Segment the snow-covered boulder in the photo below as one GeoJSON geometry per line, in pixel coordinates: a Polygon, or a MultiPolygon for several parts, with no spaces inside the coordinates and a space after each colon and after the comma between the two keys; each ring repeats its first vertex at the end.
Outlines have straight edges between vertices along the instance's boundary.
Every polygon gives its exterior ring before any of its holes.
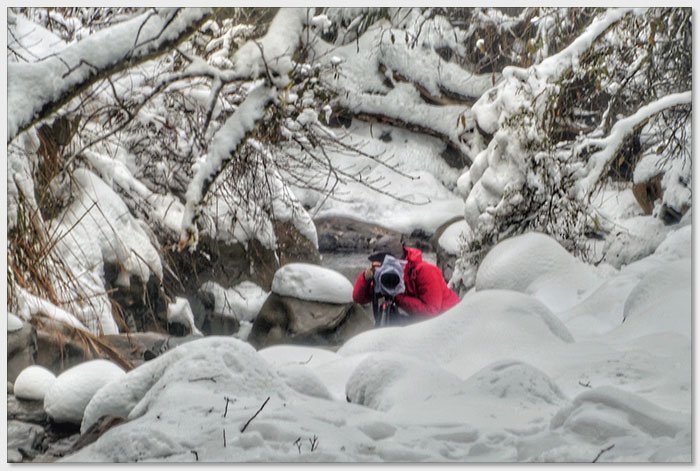
{"type": "Polygon", "coordinates": [[[111,362],[104,360],[92,360],[70,368],[58,376],[46,393],[44,399],[44,408],[47,414],[56,422],[67,422],[80,424],[86,407],[93,396],[102,386],[113,381],[121,379],[125,374],[123,369],[111,362]]]}
{"type": "Polygon", "coordinates": [[[15,332],[21,330],[24,324],[22,320],[18,317],[12,313],[8,313],[7,324],[7,332],[15,332]]]}
{"type": "Polygon", "coordinates": [[[259,348],[281,343],[325,344],[338,345],[343,343],[353,336],[374,326],[374,319],[372,314],[353,302],[342,304],[311,301],[279,295],[273,292],[269,295],[256,318],[247,340],[259,348]]]}
{"type": "Polygon", "coordinates": [[[39,400],[43,401],[46,393],[57,378],[52,372],[45,368],[37,365],[33,365],[24,369],[19,375],[15,381],[14,386],[14,394],[18,399],[39,400]]]}
{"type": "Polygon", "coordinates": [[[254,345],[261,347],[284,342],[322,344],[340,344],[356,334],[372,327],[375,323],[372,315],[353,302],[352,297],[353,286],[345,276],[333,270],[314,265],[299,263],[284,265],[276,272],[272,284],[272,291],[267,298],[255,320],[248,340],[254,345]]]}
{"type": "Polygon", "coordinates": [[[170,329],[172,329],[173,325],[177,325],[176,331],[181,332],[181,335],[194,334],[201,334],[201,332],[197,329],[191,307],[189,302],[186,298],[176,297],[174,302],[168,305],[167,310],[167,321],[170,329]]]}
{"type": "Polygon", "coordinates": [[[200,288],[191,301],[196,325],[204,333],[210,335],[228,335],[235,334],[240,338],[245,338],[269,293],[257,284],[250,281],[244,281],[229,288],[224,287],[214,281],[206,281],[200,288]]]}
{"type": "Polygon", "coordinates": [[[282,267],[275,273],[272,283],[272,292],[282,296],[297,298],[303,300],[336,304],[352,303],[352,293],[353,287],[349,280],[339,273],[332,270],[315,265],[302,263],[292,263],[282,267]]]}
{"type": "Polygon", "coordinates": [[[531,232],[504,240],[491,249],[480,265],[476,277],[476,290],[497,289],[507,289],[530,294],[545,304],[556,313],[570,308],[579,302],[586,294],[601,284],[602,280],[594,268],[578,260],[570,254],[555,240],[549,236],[539,233],[531,232]]]}

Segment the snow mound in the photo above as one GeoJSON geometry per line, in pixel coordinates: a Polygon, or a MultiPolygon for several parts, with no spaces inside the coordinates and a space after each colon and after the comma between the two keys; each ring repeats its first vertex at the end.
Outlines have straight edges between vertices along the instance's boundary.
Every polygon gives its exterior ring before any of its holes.
{"type": "Polygon", "coordinates": [[[337,351],[342,356],[371,352],[390,352],[399,353],[426,361],[435,361],[437,365],[464,379],[485,366],[500,360],[515,358],[521,353],[538,351],[548,345],[572,342],[573,338],[562,322],[543,304],[530,296],[512,291],[498,290],[488,290],[469,294],[456,306],[439,316],[422,322],[404,327],[376,329],[362,333],[354,337],[337,351]]]}
{"type": "Polygon", "coordinates": [[[600,285],[601,281],[592,267],[578,260],[570,254],[554,239],[544,234],[532,232],[508,239],[498,244],[490,250],[479,267],[476,277],[476,290],[495,289],[507,289],[530,294],[542,302],[556,313],[571,308],[580,301],[584,294],[600,285]]]}
{"type": "Polygon", "coordinates": [[[368,357],[359,364],[348,380],[346,388],[347,397],[350,402],[360,404],[381,411],[386,411],[402,403],[409,402],[419,402],[432,395],[434,391],[442,391],[455,390],[462,385],[462,380],[456,376],[434,365],[420,361],[408,356],[394,353],[379,353],[368,357]]]}
{"type": "Polygon", "coordinates": [[[662,408],[636,395],[614,387],[604,386],[583,393],[576,397],[572,404],[559,411],[550,422],[552,430],[561,429],[585,437],[597,443],[603,444],[612,439],[625,436],[633,436],[640,433],[653,437],[674,437],[680,432],[688,430],[690,422],[689,415],[662,408]]]}
{"type": "Polygon", "coordinates": [[[56,379],[56,377],[52,372],[45,368],[37,365],[33,365],[22,370],[15,380],[14,387],[14,394],[18,399],[35,400],[39,400],[43,401],[47,392],[56,379]]]}
{"type": "Polygon", "coordinates": [[[691,258],[692,252],[692,225],[687,225],[670,233],[656,249],[654,254],[668,261],[671,261],[679,259],[687,259],[691,258]]]}
{"type": "Polygon", "coordinates": [[[334,352],[318,348],[293,345],[275,345],[259,350],[258,354],[272,365],[278,367],[284,367],[290,365],[305,365],[314,368],[319,365],[338,359],[340,357],[334,352]]]}
{"type": "Polygon", "coordinates": [[[67,422],[80,424],[86,407],[96,392],[103,386],[113,381],[117,381],[126,375],[124,370],[115,364],[105,360],[92,360],[70,368],[58,376],[46,393],[44,400],[44,408],[47,414],[56,422],[67,422]]]}
{"type": "Polygon", "coordinates": [[[636,335],[643,335],[668,331],[679,333],[691,337],[692,290],[691,283],[692,267],[688,259],[684,259],[666,264],[648,273],[632,290],[626,300],[623,313],[624,322],[620,329],[636,335]]]}
{"type": "MultiPolygon", "coordinates": [[[[222,386],[216,386],[212,392],[240,395],[260,387],[264,384],[271,388],[282,383],[274,377],[266,363],[258,356],[250,345],[233,338],[210,336],[180,345],[127,373],[120,381],[112,383],[98,391],[87,406],[81,426],[81,433],[86,430],[105,414],[132,419],[147,413],[151,403],[157,401],[159,396],[174,393],[167,387],[172,383],[195,384],[199,382],[210,382],[214,385],[229,383],[233,384],[232,389],[224,390],[222,386]]],[[[185,386],[182,394],[190,394],[185,386]]],[[[173,396],[174,401],[180,400],[173,396]]]]}
{"type": "Polygon", "coordinates": [[[241,321],[245,321],[250,322],[254,321],[269,293],[253,282],[245,281],[229,289],[226,289],[214,282],[208,281],[201,286],[200,290],[211,293],[214,297],[214,312],[218,315],[235,318],[241,321]]]}
{"type": "Polygon", "coordinates": [[[17,331],[22,329],[24,324],[22,320],[18,317],[12,313],[8,313],[7,326],[7,330],[8,332],[12,332],[17,331]]]}
{"type": "Polygon", "coordinates": [[[322,399],[332,399],[331,394],[324,384],[310,368],[302,365],[290,365],[277,369],[277,373],[285,382],[290,388],[302,394],[322,399]]]}
{"type": "Polygon", "coordinates": [[[468,379],[465,383],[469,386],[473,385],[475,389],[481,393],[505,400],[514,400],[522,407],[533,409],[538,407],[555,405],[560,406],[568,401],[558,386],[550,377],[539,369],[521,361],[507,360],[490,365],[468,379]]]}
{"type": "Polygon", "coordinates": [[[292,263],[282,267],[275,273],[272,283],[272,292],[282,296],[287,296],[311,301],[341,304],[352,302],[352,294],[353,286],[345,276],[335,271],[315,265],[302,263],[292,263]]]}

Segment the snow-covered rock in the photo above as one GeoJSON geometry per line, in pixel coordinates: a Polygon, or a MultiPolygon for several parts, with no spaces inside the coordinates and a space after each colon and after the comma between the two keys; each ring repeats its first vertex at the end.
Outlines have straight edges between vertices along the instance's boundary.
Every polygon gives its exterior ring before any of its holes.
{"type": "Polygon", "coordinates": [[[202,285],[201,290],[210,293],[214,296],[214,314],[223,316],[232,317],[240,321],[252,322],[260,310],[266,299],[269,293],[253,282],[247,281],[242,282],[230,289],[226,289],[211,280],[202,285]]]}
{"type": "Polygon", "coordinates": [[[46,393],[44,399],[44,408],[47,414],[56,422],[67,422],[80,424],[86,407],[93,396],[101,387],[113,381],[119,380],[125,376],[124,370],[115,364],[105,360],[92,360],[78,365],[65,371],[58,376],[46,393]]]}
{"type": "Polygon", "coordinates": [[[168,324],[174,323],[179,324],[185,327],[186,332],[194,334],[202,334],[196,327],[193,314],[189,302],[186,298],[176,297],[174,302],[168,305],[167,310],[167,320],[168,324]]]}
{"type": "Polygon", "coordinates": [[[332,270],[315,265],[300,263],[292,263],[282,267],[275,273],[272,283],[272,292],[285,296],[311,301],[339,304],[351,303],[353,286],[348,279],[341,274],[332,270]]]}
{"type": "Polygon", "coordinates": [[[584,295],[601,284],[602,280],[594,268],[578,260],[570,254],[554,239],[544,234],[532,232],[506,239],[491,249],[482,262],[477,272],[475,285],[477,290],[494,289],[508,289],[530,294],[542,302],[556,313],[570,308],[579,302],[584,295]]]}
{"type": "Polygon", "coordinates": [[[47,391],[52,385],[57,378],[51,371],[41,366],[33,365],[26,368],[19,374],[14,383],[14,394],[18,399],[39,400],[43,401],[47,391]]]}
{"type": "Polygon", "coordinates": [[[472,237],[472,231],[468,224],[465,220],[460,220],[448,226],[443,232],[438,240],[439,246],[449,254],[459,254],[461,247],[461,239],[468,240],[472,237]]]}
{"type": "Polygon", "coordinates": [[[7,331],[9,332],[13,332],[21,330],[23,326],[23,322],[20,318],[13,314],[12,313],[8,313],[7,324],[7,331]]]}

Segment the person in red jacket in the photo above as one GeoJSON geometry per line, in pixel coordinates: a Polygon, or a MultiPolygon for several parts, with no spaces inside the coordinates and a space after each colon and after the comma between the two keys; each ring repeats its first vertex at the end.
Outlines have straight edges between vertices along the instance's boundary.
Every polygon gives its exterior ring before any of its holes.
{"type": "Polygon", "coordinates": [[[440,269],[436,265],[423,261],[421,250],[405,246],[398,236],[386,235],[375,242],[373,249],[373,253],[368,257],[372,265],[360,274],[355,284],[353,292],[353,300],[359,304],[371,303],[374,295],[374,272],[382,263],[385,256],[390,255],[405,262],[404,273],[405,292],[396,296],[395,299],[397,306],[412,316],[435,317],[460,302],[458,295],[448,287],[440,269]]]}

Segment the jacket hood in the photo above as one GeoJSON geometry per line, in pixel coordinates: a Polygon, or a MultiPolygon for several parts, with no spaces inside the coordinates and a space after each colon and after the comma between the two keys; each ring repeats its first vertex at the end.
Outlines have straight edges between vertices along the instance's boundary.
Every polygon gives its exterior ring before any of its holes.
{"type": "Polygon", "coordinates": [[[405,260],[412,264],[417,264],[422,263],[422,251],[418,249],[410,247],[404,247],[406,253],[405,260]]]}

